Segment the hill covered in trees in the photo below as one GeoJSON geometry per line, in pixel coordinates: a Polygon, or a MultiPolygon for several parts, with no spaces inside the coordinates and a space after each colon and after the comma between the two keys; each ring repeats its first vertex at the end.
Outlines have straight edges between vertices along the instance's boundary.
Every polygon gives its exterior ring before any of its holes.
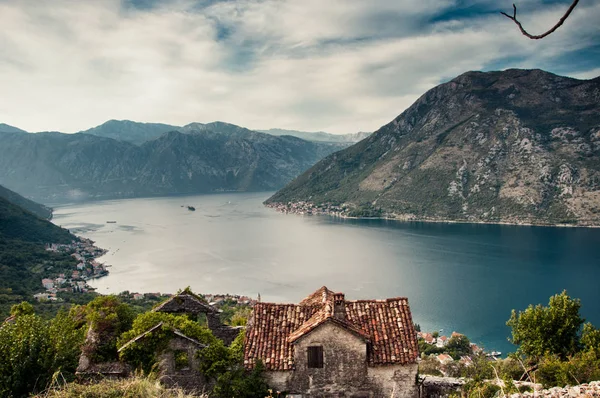
{"type": "Polygon", "coordinates": [[[39,217],[45,219],[52,219],[52,209],[48,207],[30,200],[22,196],[17,193],[6,188],[0,185],[0,198],[4,198],[8,201],[25,209],[39,217]]]}
{"type": "Polygon", "coordinates": [[[68,231],[59,227],[44,219],[40,218],[27,210],[0,197],[0,319],[7,315],[10,305],[23,300],[31,300],[32,294],[41,289],[41,279],[67,270],[71,270],[75,268],[76,261],[66,253],[53,253],[45,250],[45,243],[69,243],[77,238],[68,231]]]}

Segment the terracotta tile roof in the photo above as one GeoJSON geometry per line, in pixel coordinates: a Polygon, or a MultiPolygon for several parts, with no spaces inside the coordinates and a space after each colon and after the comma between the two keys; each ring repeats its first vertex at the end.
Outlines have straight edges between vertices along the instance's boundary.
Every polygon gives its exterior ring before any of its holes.
{"type": "Polygon", "coordinates": [[[340,320],[334,317],[330,306],[326,305],[324,308],[314,314],[310,319],[305,322],[297,329],[288,336],[287,341],[293,343],[303,336],[309,333],[325,322],[333,322],[343,327],[356,334],[367,341],[370,341],[370,335],[352,323],[346,320],[340,320]]]}
{"type": "Polygon", "coordinates": [[[298,304],[257,303],[247,327],[244,349],[244,362],[246,367],[252,368],[257,360],[262,360],[268,370],[293,370],[293,345],[297,340],[325,322],[333,322],[364,338],[370,345],[368,352],[368,364],[372,366],[378,365],[415,363],[418,355],[417,339],[407,298],[396,298],[384,300],[371,300],[343,301],[345,312],[345,319],[339,319],[334,316],[334,293],[323,286],[298,304]]]}

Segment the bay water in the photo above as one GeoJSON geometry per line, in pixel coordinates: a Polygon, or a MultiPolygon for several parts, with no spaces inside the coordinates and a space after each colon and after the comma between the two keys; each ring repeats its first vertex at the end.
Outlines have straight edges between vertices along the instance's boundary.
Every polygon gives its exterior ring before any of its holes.
{"type": "Polygon", "coordinates": [[[347,299],[384,298],[402,296],[408,297],[414,320],[425,331],[443,330],[442,335],[457,330],[489,350],[514,351],[514,347],[507,341],[511,331],[504,325],[512,309],[525,309],[528,304],[547,303],[550,296],[566,289],[570,295],[581,299],[583,316],[600,327],[600,229],[466,224],[454,224],[342,219],[325,216],[305,216],[280,214],[261,205],[270,193],[229,193],[223,194],[118,200],[78,203],[56,207],[53,222],[94,241],[109,252],[98,260],[111,265],[109,276],[90,282],[101,294],[118,293],[122,291],[172,293],[189,286],[197,293],[229,293],[255,297],[260,293],[262,301],[297,302],[323,285],[346,294],[347,299]]]}

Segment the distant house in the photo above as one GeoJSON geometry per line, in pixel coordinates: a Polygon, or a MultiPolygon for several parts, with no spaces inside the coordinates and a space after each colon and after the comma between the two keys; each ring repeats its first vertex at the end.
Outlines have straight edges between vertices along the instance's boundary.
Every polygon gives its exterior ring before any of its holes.
{"type": "Polygon", "coordinates": [[[144,294],[139,293],[135,293],[133,296],[133,299],[136,300],[142,300],[144,298],[144,294]]]}
{"type": "Polygon", "coordinates": [[[54,281],[51,279],[42,279],[42,284],[45,289],[52,289],[54,286],[54,281]]]}
{"type": "Polygon", "coordinates": [[[460,361],[460,362],[466,366],[472,366],[473,364],[472,358],[468,356],[461,356],[460,361]]]}
{"type": "Polygon", "coordinates": [[[288,397],[418,397],[418,389],[416,385],[418,346],[407,298],[395,298],[384,300],[346,300],[343,293],[335,293],[323,287],[297,304],[279,304],[258,302],[248,323],[244,348],[244,366],[251,370],[260,360],[266,368],[265,376],[269,385],[278,390],[288,392],[288,397]]]}
{"type": "Polygon", "coordinates": [[[451,362],[453,362],[453,358],[450,355],[446,354],[440,354],[435,358],[443,365],[445,365],[451,362]]]}
{"type": "Polygon", "coordinates": [[[472,343],[470,345],[471,349],[474,354],[477,354],[483,351],[484,350],[477,345],[478,344],[472,343]]]}
{"type": "Polygon", "coordinates": [[[423,338],[426,343],[430,344],[434,344],[435,339],[431,333],[422,333],[421,337],[423,338]]]}
{"type": "Polygon", "coordinates": [[[33,295],[33,297],[38,301],[44,301],[49,300],[50,296],[48,293],[38,293],[33,295]]]}
{"type": "Polygon", "coordinates": [[[446,337],[448,336],[439,336],[436,340],[436,346],[440,348],[444,347],[447,343],[448,338],[446,337]]]}

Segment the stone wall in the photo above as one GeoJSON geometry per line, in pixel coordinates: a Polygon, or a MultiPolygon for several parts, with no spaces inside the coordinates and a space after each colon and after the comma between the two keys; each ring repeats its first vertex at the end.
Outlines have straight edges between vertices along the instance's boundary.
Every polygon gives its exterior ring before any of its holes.
{"type": "Polygon", "coordinates": [[[166,387],[176,387],[181,388],[190,393],[201,392],[208,388],[204,377],[199,370],[199,362],[198,353],[200,349],[197,345],[187,339],[175,335],[169,342],[168,346],[159,356],[159,379],[166,387]],[[188,365],[178,369],[176,365],[175,356],[177,352],[186,352],[188,361],[188,365]]]}
{"type": "MultiPolygon", "coordinates": [[[[600,380],[576,386],[563,388],[557,387],[546,389],[541,389],[541,385],[530,383],[523,383],[515,382],[515,384],[522,385],[528,385],[535,390],[531,392],[525,392],[506,395],[510,398],[573,398],[577,397],[594,398],[600,398],[600,380]]],[[[453,394],[460,394],[461,388],[465,383],[465,379],[460,379],[448,377],[440,377],[424,375],[419,377],[419,393],[420,398],[446,398],[453,394]]]]}
{"type": "Polygon", "coordinates": [[[416,383],[417,364],[371,367],[367,366],[367,344],[363,339],[343,328],[333,323],[324,323],[295,342],[294,371],[265,372],[269,383],[275,390],[291,392],[294,397],[327,397],[370,398],[384,397],[389,398],[415,398],[419,395],[416,383]],[[311,346],[323,346],[323,368],[309,368],[307,361],[307,349],[311,346]]]}
{"type": "Polygon", "coordinates": [[[460,394],[461,388],[465,384],[465,380],[451,377],[441,377],[424,375],[419,377],[419,394],[420,398],[446,398],[451,394],[460,394]]]}
{"type": "Polygon", "coordinates": [[[559,387],[532,392],[528,392],[517,394],[512,394],[508,396],[511,398],[527,398],[531,397],[548,398],[572,398],[577,397],[596,398],[600,398],[600,381],[593,381],[593,382],[582,384],[577,386],[561,388],[559,387]]]}

